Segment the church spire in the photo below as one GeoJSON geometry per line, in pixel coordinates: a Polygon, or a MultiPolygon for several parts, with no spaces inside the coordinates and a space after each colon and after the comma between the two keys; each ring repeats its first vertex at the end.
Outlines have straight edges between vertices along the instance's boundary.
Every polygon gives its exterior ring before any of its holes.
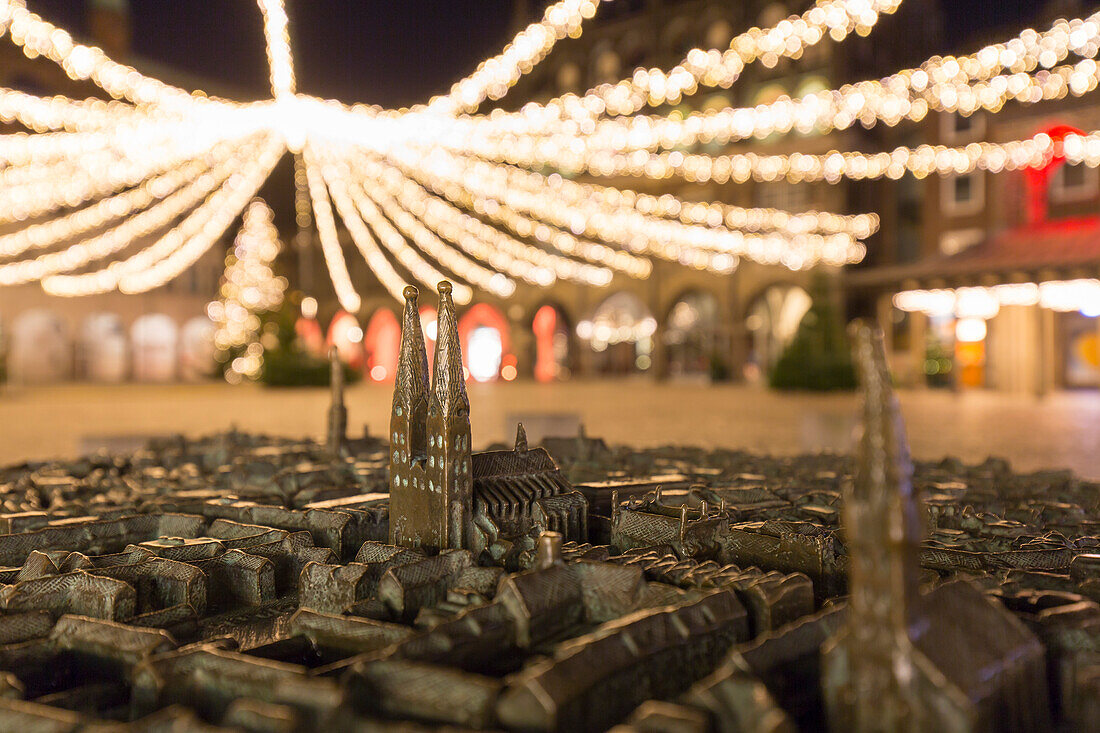
{"type": "Polygon", "coordinates": [[[437,327],[437,336],[434,359],[433,394],[443,415],[449,415],[460,407],[469,408],[462,362],[461,346],[457,328],[457,319],[451,294],[453,285],[447,281],[441,281],[438,285],[439,299],[437,327]]]}
{"type": "Polygon", "coordinates": [[[329,350],[330,374],[330,404],[327,434],[327,447],[329,454],[335,457],[339,456],[346,439],[347,412],[344,402],[344,372],[337,348],[333,346],[329,350]]]}
{"type": "Polygon", "coordinates": [[[838,730],[870,731],[926,728],[914,719],[914,701],[917,697],[913,636],[921,626],[922,606],[919,594],[920,546],[923,531],[920,499],[912,484],[912,469],[900,412],[886,363],[881,331],[864,322],[856,322],[851,329],[854,360],[860,376],[862,433],[856,452],[855,476],[844,486],[843,529],[848,547],[850,592],[845,628],[829,642],[822,655],[827,666],[826,693],[831,718],[838,730]]]}
{"type": "Polygon", "coordinates": [[[864,321],[857,321],[852,328],[854,358],[860,381],[862,397],[862,432],[858,448],[854,479],[844,503],[850,510],[844,520],[850,546],[854,573],[862,569],[870,574],[862,579],[853,578],[853,585],[870,584],[874,592],[891,594],[891,603],[887,606],[903,614],[889,620],[895,628],[906,626],[918,594],[919,578],[919,547],[923,537],[923,515],[919,496],[912,483],[912,467],[904,425],[886,361],[882,332],[864,321]],[[874,578],[890,578],[889,588],[875,587],[874,578]]]}
{"type": "Polygon", "coordinates": [[[429,388],[426,350],[417,303],[419,290],[410,284],[404,290],[405,303],[402,321],[401,339],[394,394],[394,403],[395,407],[401,404],[408,406],[427,396],[429,388]]]}

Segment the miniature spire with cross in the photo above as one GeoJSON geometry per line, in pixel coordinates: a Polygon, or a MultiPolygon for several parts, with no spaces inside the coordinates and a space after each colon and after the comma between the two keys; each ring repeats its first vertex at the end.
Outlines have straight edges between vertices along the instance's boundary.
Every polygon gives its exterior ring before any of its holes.
{"type": "Polygon", "coordinates": [[[328,415],[327,438],[327,450],[332,457],[340,456],[346,440],[347,413],[344,401],[344,372],[337,348],[333,346],[329,349],[330,373],[330,406],[328,415]]]}
{"type": "Polygon", "coordinates": [[[528,452],[528,440],[524,425],[521,421],[520,423],[517,423],[517,431],[514,449],[517,454],[524,455],[528,452]]]}

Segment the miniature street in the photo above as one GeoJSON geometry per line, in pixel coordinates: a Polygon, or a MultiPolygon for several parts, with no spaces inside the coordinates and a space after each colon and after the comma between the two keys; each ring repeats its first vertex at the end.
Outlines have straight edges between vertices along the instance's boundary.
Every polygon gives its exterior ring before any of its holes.
{"type": "Polygon", "coordinates": [[[513,445],[473,452],[470,410],[478,401],[465,387],[449,283],[440,283],[440,330],[430,382],[414,288],[407,288],[401,354],[386,440],[348,434],[343,372],[334,349],[324,441],[289,440],[233,430],[197,440],[161,438],[138,450],[0,469],[0,609],[0,668],[8,694],[0,708],[3,729],[84,730],[132,720],[139,730],[409,730],[614,731],[618,733],[899,729],[944,730],[952,720],[970,721],[965,730],[1079,730],[1096,720],[1100,671],[1095,649],[1100,613],[1096,486],[1067,472],[1014,473],[1002,462],[910,461],[905,427],[877,330],[863,323],[851,330],[862,395],[851,415],[860,437],[850,454],[776,458],[720,448],[610,448],[598,436],[554,438],[532,447],[521,424],[513,445]]]}
{"type": "MultiPolygon", "coordinates": [[[[580,417],[589,433],[613,444],[652,446],[674,444],[732,448],[783,455],[821,450],[849,451],[856,403],[855,395],[781,394],[747,386],[632,382],[574,382],[546,385],[524,382],[470,385],[474,446],[512,439],[509,415],[525,421],[534,443],[546,433],[531,416],[553,413],[580,417]]],[[[133,449],[150,437],[181,433],[192,438],[231,427],[289,437],[322,436],[329,393],[323,389],[266,390],[260,387],[205,383],[194,385],[64,385],[18,388],[9,386],[0,393],[0,424],[10,427],[0,448],[0,462],[75,456],[100,447],[133,449]]],[[[934,461],[948,455],[979,463],[990,454],[1010,458],[1014,470],[1025,471],[1056,467],[1069,469],[1084,477],[1100,478],[1100,445],[1094,427],[1100,423],[1100,393],[1054,393],[1043,399],[977,390],[960,394],[938,390],[902,390],[899,394],[915,458],[934,461]]],[[[376,437],[386,434],[392,385],[357,384],[347,388],[349,433],[356,436],[365,422],[376,437]]],[[[558,432],[576,433],[569,419],[558,432]]]]}

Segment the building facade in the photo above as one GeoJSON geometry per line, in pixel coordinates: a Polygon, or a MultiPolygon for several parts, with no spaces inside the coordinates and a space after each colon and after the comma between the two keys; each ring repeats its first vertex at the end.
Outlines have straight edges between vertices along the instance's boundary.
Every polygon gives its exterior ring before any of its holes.
{"type": "MultiPolygon", "coordinates": [[[[11,384],[83,379],[110,382],[131,380],[160,381],[203,378],[213,371],[211,336],[214,329],[204,309],[217,291],[224,262],[225,249],[215,247],[179,278],[158,289],[139,295],[125,295],[115,292],[94,296],[66,298],[47,295],[37,283],[0,287],[0,360],[11,384]]],[[[135,59],[131,49],[131,16],[126,0],[90,0],[83,7],[83,36],[119,61],[128,62],[180,86],[209,89],[210,85],[143,59],[135,59]]],[[[48,61],[28,58],[17,45],[4,43],[0,45],[0,86],[43,96],[62,94],[76,98],[102,96],[92,83],[72,81],[59,66],[48,61]]],[[[0,236],[18,227],[11,224],[0,224],[0,236]]],[[[1,126],[5,133],[23,130],[16,126],[1,126]]],[[[147,246],[155,240],[155,233],[140,245],[147,246]]]]}
{"type": "MultiPolygon", "coordinates": [[[[877,317],[888,337],[895,372],[904,384],[986,389],[1041,394],[1057,389],[1100,388],[1100,171],[1056,157],[1042,168],[995,172],[979,170],[965,175],[916,179],[908,177],[892,184],[898,191],[893,240],[884,242],[864,267],[849,268],[843,279],[854,307],[877,317]]],[[[1100,100],[1093,94],[1028,105],[1010,102],[997,114],[933,114],[920,126],[926,142],[955,147],[981,141],[1006,142],[1045,133],[1057,140],[1069,133],[1096,130],[1100,124],[1100,100]]],[[[1031,25],[1046,28],[1057,17],[1076,17],[1081,10],[1062,3],[1043,10],[1031,25]]],[[[1020,32],[1008,30],[967,44],[965,50],[1020,32]]]]}
{"type": "MultiPolygon", "coordinates": [[[[744,257],[732,275],[718,275],[655,259],[652,274],[644,280],[619,275],[604,289],[559,282],[549,289],[521,288],[507,302],[478,294],[474,304],[460,309],[459,333],[475,380],[530,378],[549,380],[577,376],[636,375],[703,380],[761,378],[793,335],[810,304],[808,271],[754,263],[744,257]]],[[[579,38],[563,41],[500,102],[510,109],[629,77],[635,68],[672,68],[693,48],[727,48],[734,35],[754,26],[768,27],[810,7],[808,2],[689,0],[618,0],[602,4],[579,38]]],[[[678,105],[656,108],[655,113],[688,113],[714,108],[755,106],[785,96],[796,97],[887,73],[906,64],[918,63],[938,48],[940,25],[935,1],[907,0],[896,15],[883,17],[869,37],[822,42],[797,59],[782,59],[772,67],[752,63],[729,89],[703,89],[678,105]]],[[[656,181],[626,177],[590,179],[594,182],[658,195],[670,192],[687,200],[718,201],[745,207],[771,207],[792,211],[822,210],[839,213],[879,212],[894,208],[894,189],[851,183],[690,183],[680,178],[656,181]]],[[[840,150],[889,149],[914,131],[883,128],[856,128],[824,133],[780,135],[725,145],[710,143],[697,148],[708,153],[752,151],[762,154],[840,150]]],[[[367,374],[380,381],[392,379],[397,361],[398,305],[383,294],[372,298],[368,289],[359,315],[367,374]]],[[[545,2],[516,0],[515,30],[541,17],[545,2]]],[[[371,274],[350,255],[355,282],[373,282],[371,274]]],[[[430,354],[434,313],[429,307],[423,313],[430,354]]],[[[893,234],[884,230],[867,245],[872,249],[893,234]]]]}

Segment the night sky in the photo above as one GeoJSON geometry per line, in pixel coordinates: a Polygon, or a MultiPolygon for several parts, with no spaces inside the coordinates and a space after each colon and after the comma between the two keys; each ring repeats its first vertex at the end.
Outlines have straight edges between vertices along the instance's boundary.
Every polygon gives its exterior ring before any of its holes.
{"type": "MultiPolygon", "coordinates": [[[[425,101],[474,69],[478,61],[501,50],[508,38],[513,0],[287,0],[300,91],[347,102],[369,102],[394,107],[425,101]]],[[[220,79],[261,98],[267,97],[267,71],[260,14],[254,0],[130,0],[134,21],[134,48],[137,55],[209,78],[220,79]]],[[[1024,25],[1040,3],[1035,0],[943,0],[948,42],[952,45],[983,31],[1024,25]]],[[[77,31],[84,25],[80,0],[28,0],[28,7],[61,26],[77,31]]]]}

